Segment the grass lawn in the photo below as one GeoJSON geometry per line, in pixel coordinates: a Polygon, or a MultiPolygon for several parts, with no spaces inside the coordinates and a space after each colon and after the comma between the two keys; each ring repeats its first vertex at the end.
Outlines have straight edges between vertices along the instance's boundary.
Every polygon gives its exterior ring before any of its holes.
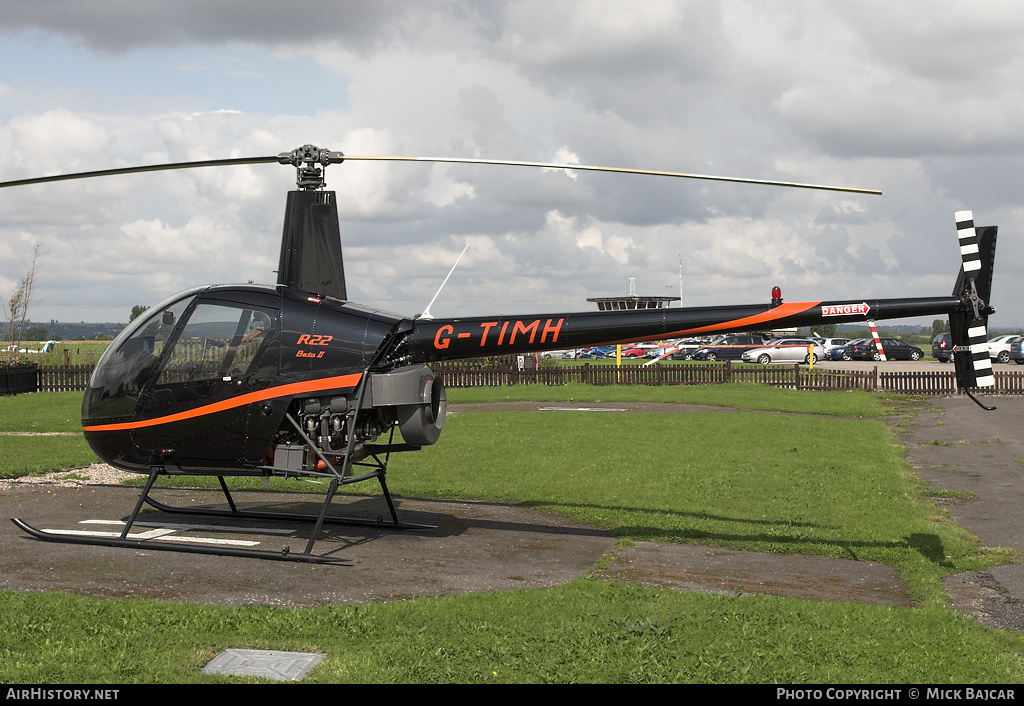
{"type": "Polygon", "coordinates": [[[0,479],[44,473],[53,470],[86,466],[98,460],[81,435],[81,410],[82,392],[60,392],[0,397],[0,479]],[[9,432],[23,432],[31,435],[13,435],[9,432]]]}
{"type": "Polygon", "coordinates": [[[538,384],[492,387],[457,388],[447,390],[449,403],[462,403],[508,401],[541,401],[582,403],[609,402],[667,402],[732,407],[751,410],[773,411],[844,416],[881,417],[898,409],[906,400],[897,396],[889,397],[858,390],[843,392],[812,392],[780,388],[748,383],[732,383],[712,385],[647,386],[637,385],[621,385],[599,386],[572,383],[562,386],[549,386],[538,384]]]}
{"type": "MultiPolygon", "coordinates": [[[[812,554],[884,562],[896,567],[919,603],[915,610],[756,596],[714,596],[604,583],[587,577],[557,588],[422,599],[380,604],[292,609],[261,607],[218,608],[132,599],[95,599],[62,594],[0,592],[0,682],[29,683],[239,681],[200,674],[201,665],[227,647],[324,652],[327,656],[306,682],[615,682],[824,683],[1018,683],[1024,676],[1024,637],[987,628],[947,607],[942,577],[999,563],[1005,554],[981,551],[972,536],[950,523],[927,497],[883,418],[928,403],[861,393],[799,392],[747,385],[660,388],[516,387],[448,391],[452,403],[514,398],[556,402],[677,401],[734,407],[737,411],[694,414],[639,414],[567,412],[460,412],[449,417],[440,442],[418,453],[394,456],[388,482],[395,495],[496,500],[525,504],[608,529],[623,541],[695,542],[771,552],[812,554]]],[[[7,428],[31,424],[61,428],[77,417],[78,396],[30,395],[0,399],[0,416],[7,428]]],[[[14,437],[0,434],[0,442],[18,458],[34,451],[7,445],[14,437]]]]}
{"type": "Polygon", "coordinates": [[[42,393],[0,397],[0,432],[74,432],[80,434],[82,428],[81,421],[82,392],[61,392],[59,393],[42,393]]]}

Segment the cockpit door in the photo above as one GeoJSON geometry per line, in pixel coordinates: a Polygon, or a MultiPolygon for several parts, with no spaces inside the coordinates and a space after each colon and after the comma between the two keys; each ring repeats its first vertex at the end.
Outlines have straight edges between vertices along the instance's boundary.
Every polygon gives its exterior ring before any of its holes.
{"type": "Polygon", "coordinates": [[[139,448],[153,450],[165,463],[195,466],[240,463],[245,452],[249,409],[245,396],[252,388],[251,374],[277,329],[278,312],[273,309],[229,302],[200,300],[192,309],[161,357],[158,371],[145,390],[139,403],[133,437],[139,448]]]}

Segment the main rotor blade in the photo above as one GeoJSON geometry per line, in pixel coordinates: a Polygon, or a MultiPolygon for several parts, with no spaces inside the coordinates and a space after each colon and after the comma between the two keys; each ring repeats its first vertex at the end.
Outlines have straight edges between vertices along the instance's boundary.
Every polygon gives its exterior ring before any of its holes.
{"type": "Polygon", "coordinates": [[[537,167],[552,169],[610,172],[683,178],[776,186],[877,195],[882,194],[880,190],[778,181],[707,175],[662,171],[569,164],[548,163],[502,160],[436,157],[345,155],[343,160],[428,162],[480,164],[537,167]]]}
{"type": "MultiPolygon", "coordinates": [[[[394,156],[364,155],[342,155],[338,161],[392,161],[499,165],[568,170],[620,173],[706,180],[854,193],[880,195],[882,191],[850,187],[708,175],[652,170],[595,166],[589,165],[549,163],[506,160],[439,157],[394,156]]],[[[0,188],[96,177],[169,170],[205,167],[273,163],[282,163],[282,155],[272,156],[209,160],[129,167],[48,176],[4,182],[0,182],[0,188]]]]}
{"type": "Polygon", "coordinates": [[[210,160],[130,167],[75,173],[55,175],[12,181],[0,182],[0,188],[77,179],[167,170],[195,168],[200,167],[225,166],[268,163],[275,163],[279,161],[277,156],[271,157],[258,157],[227,159],[210,160]]]}

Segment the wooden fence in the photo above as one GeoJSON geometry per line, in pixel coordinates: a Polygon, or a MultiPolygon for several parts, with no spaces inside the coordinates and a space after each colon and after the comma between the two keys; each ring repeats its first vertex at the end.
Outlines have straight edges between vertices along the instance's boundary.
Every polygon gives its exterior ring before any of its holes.
{"type": "Polygon", "coordinates": [[[532,383],[556,386],[571,383],[599,385],[678,385],[717,384],[729,382],[751,382],[798,389],[876,389],[876,374],[872,371],[849,371],[811,370],[797,366],[734,366],[728,361],[724,363],[675,365],[629,366],[618,368],[614,366],[585,364],[571,367],[552,367],[529,370],[507,367],[490,367],[444,364],[433,364],[432,369],[441,377],[447,387],[501,386],[532,383]]]}
{"type": "MultiPolygon", "coordinates": [[[[954,372],[950,370],[934,371],[885,371],[876,366],[870,370],[811,369],[803,365],[735,366],[731,362],[613,366],[587,363],[577,366],[519,367],[513,356],[496,359],[435,363],[430,366],[442,379],[446,386],[451,388],[532,384],[556,386],[572,383],[599,385],[686,385],[746,382],[798,389],[823,390],[861,390],[923,395],[949,395],[957,392],[954,372]]],[[[85,391],[93,365],[74,366],[44,366],[37,370],[37,390],[42,391],[85,391]]],[[[997,394],[1024,394],[1024,370],[998,370],[994,371],[995,389],[985,391],[997,394]]]]}
{"type": "MultiPolygon", "coordinates": [[[[601,364],[530,369],[509,366],[505,361],[486,361],[458,361],[432,364],[432,368],[442,379],[447,387],[497,386],[534,383],[557,386],[572,383],[603,385],[621,384],[672,385],[717,384],[731,382],[749,382],[796,389],[827,390],[861,390],[923,395],[948,395],[957,393],[955,374],[952,369],[937,371],[885,371],[876,366],[869,370],[814,369],[800,364],[759,366],[733,365],[731,361],[716,363],[662,364],[618,367],[601,364]]],[[[984,391],[996,394],[1024,394],[1024,370],[994,370],[995,387],[984,391]]]]}
{"type": "Polygon", "coordinates": [[[39,391],[59,392],[68,391],[84,391],[88,386],[88,382],[94,366],[90,365],[69,365],[65,366],[43,366],[37,372],[37,383],[39,391]]]}
{"type": "Polygon", "coordinates": [[[29,365],[16,365],[12,366],[4,365],[0,368],[0,395],[10,395],[33,391],[35,384],[35,364],[29,365]]]}

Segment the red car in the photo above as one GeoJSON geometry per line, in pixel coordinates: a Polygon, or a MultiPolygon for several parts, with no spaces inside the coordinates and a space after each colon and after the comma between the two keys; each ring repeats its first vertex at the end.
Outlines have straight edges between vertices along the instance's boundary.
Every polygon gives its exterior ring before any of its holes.
{"type": "Polygon", "coordinates": [[[649,349],[644,348],[632,347],[626,348],[624,347],[621,351],[621,356],[625,358],[642,358],[649,349]]]}
{"type": "Polygon", "coordinates": [[[642,358],[646,354],[652,350],[659,348],[658,344],[650,343],[642,343],[638,344],[630,344],[622,346],[621,357],[638,358],[642,358]]]}

